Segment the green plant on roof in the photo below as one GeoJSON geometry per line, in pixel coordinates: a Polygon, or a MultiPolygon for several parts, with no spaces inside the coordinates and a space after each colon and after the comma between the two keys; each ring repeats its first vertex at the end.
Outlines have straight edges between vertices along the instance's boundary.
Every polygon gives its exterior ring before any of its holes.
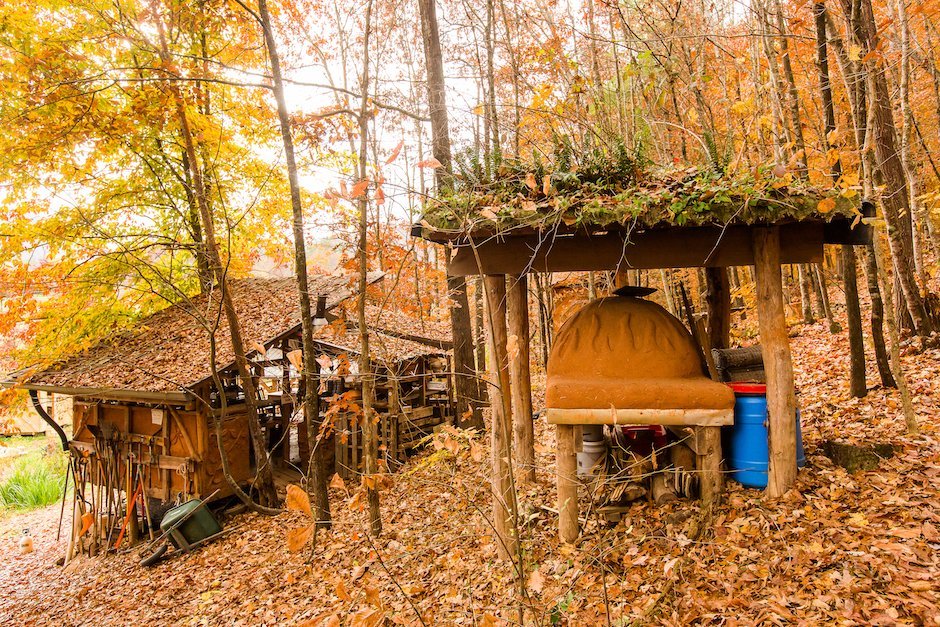
{"type": "Polygon", "coordinates": [[[811,216],[857,216],[858,194],[851,184],[819,189],[796,177],[780,166],[762,165],[746,172],[730,173],[716,167],[706,168],[669,169],[655,167],[644,157],[641,147],[631,149],[620,142],[605,146],[597,144],[579,151],[568,136],[555,136],[551,156],[536,151],[527,159],[502,158],[498,163],[482,164],[477,156],[468,152],[458,157],[453,183],[426,205],[423,220],[425,228],[465,232],[507,230],[522,227],[546,229],[563,223],[566,227],[607,228],[616,226],[703,225],[804,219],[811,216]]]}

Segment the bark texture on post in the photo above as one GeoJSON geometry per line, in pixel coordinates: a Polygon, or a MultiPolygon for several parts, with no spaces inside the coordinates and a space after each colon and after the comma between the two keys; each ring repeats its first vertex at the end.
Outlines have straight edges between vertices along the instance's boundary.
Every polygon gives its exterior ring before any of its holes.
{"type": "Polygon", "coordinates": [[[706,508],[715,507],[720,501],[724,482],[721,470],[722,457],[721,438],[721,427],[699,427],[699,450],[697,463],[700,479],[702,505],[706,508]]]}
{"type": "Polygon", "coordinates": [[[492,420],[491,429],[491,457],[492,471],[491,480],[493,503],[494,527],[498,536],[498,548],[500,556],[505,559],[513,557],[517,551],[514,525],[516,508],[512,474],[512,416],[511,387],[508,360],[507,341],[506,280],[504,275],[489,275],[484,277],[486,304],[486,320],[490,367],[494,385],[489,385],[492,420]]]}
{"type": "Polygon", "coordinates": [[[535,481],[534,425],[533,420],[530,363],[530,332],[527,281],[527,275],[513,275],[508,277],[508,332],[510,337],[514,336],[517,349],[514,354],[509,355],[512,397],[513,433],[513,441],[515,456],[515,464],[519,480],[527,484],[535,481]]]}
{"type": "Polygon", "coordinates": [[[577,461],[575,449],[575,426],[558,424],[556,428],[556,466],[557,506],[559,518],[559,533],[562,542],[573,543],[577,541],[579,534],[579,519],[577,461]]]}
{"type": "Polygon", "coordinates": [[[795,396],[791,357],[784,311],[784,299],[780,266],[780,251],[779,230],[775,227],[758,227],[753,230],[753,240],[760,338],[767,381],[767,396],[769,439],[769,465],[767,494],[772,498],[779,497],[795,485],[797,471],[796,448],[795,396]]]}
{"type": "Polygon", "coordinates": [[[850,394],[854,397],[860,398],[867,395],[867,388],[864,346],[857,280],[857,266],[854,248],[849,245],[842,245],[841,250],[842,269],[845,297],[845,302],[850,349],[850,374],[849,378],[850,394]]]}

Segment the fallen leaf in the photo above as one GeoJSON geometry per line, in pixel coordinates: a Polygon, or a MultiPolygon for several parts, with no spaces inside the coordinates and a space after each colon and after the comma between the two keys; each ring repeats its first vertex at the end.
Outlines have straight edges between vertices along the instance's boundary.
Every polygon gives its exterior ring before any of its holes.
{"type": "Polygon", "coordinates": [[[527,588],[536,593],[541,593],[544,586],[545,580],[538,567],[528,576],[527,588]]]}
{"type": "Polygon", "coordinates": [[[314,523],[306,526],[288,531],[287,540],[288,550],[291,552],[296,552],[302,549],[310,539],[315,529],[314,523]]]}
{"type": "Polygon", "coordinates": [[[340,489],[345,490],[346,486],[344,481],[341,476],[337,473],[335,473],[332,478],[329,484],[329,487],[335,489],[340,489]]]}
{"type": "Polygon", "coordinates": [[[286,505],[289,510],[305,512],[312,518],[313,516],[309,496],[305,490],[294,484],[288,484],[286,492],[286,505]]]}

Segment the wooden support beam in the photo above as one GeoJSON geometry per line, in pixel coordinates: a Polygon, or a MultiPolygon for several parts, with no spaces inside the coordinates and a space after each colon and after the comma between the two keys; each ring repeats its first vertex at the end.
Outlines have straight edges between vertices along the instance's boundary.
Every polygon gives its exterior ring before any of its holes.
{"type": "Polygon", "coordinates": [[[794,378],[784,310],[784,298],[780,265],[780,241],[777,227],[765,227],[754,230],[755,277],[757,292],[757,306],[762,353],[767,382],[767,397],[769,440],[769,465],[767,494],[772,498],[779,497],[794,486],[797,474],[794,378]]]}
{"type": "Polygon", "coordinates": [[[488,386],[492,415],[491,438],[492,487],[494,522],[500,556],[505,559],[515,555],[517,539],[514,534],[514,523],[516,508],[512,474],[512,418],[511,387],[508,363],[507,306],[506,280],[504,275],[484,276],[486,303],[486,323],[491,375],[494,383],[488,386]]]}
{"type": "Polygon", "coordinates": [[[527,279],[526,275],[513,275],[508,278],[508,331],[510,338],[514,337],[513,345],[517,348],[509,357],[509,361],[511,380],[514,447],[517,476],[522,483],[530,483],[535,481],[534,432],[530,367],[529,322],[527,279]]]}
{"type": "Polygon", "coordinates": [[[700,480],[702,506],[708,508],[717,505],[720,501],[723,484],[723,476],[721,470],[722,457],[721,442],[721,427],[697,427],[697,440],[700,446],[697,455],[697,463],[700,480]]]}
{"type": "MultiPolygon", "coordinates": [[[[631,233],[611,232],[596,234],[581,233],[551,237],[540,235],[509,235],[459,247],[448,266],[448,274],[458,276],[485,274],[516,274],[526,272],[566,272],[571,271],[647,269],[693,267],[718,267],[754,264],[751,231],[760,227],[730,226],[726,228],[716,227],[684,227],[657,229],[631,233]]],[[[785,263],[820,262],[823,255],[823,223],[794,223],[779,227],[782,244],[781,254],[785,263]]]]}
{"type": "Polygon", "coordinates": [[[575,446],[575,433],[576,427],[572,425],[558,424],[556,428],[556,470],[557,504],[559,516],[559,535],[562,542],[573,543],[577,541],[579,534],[579,518],[577,460],[575,446]]]}
{"type": "Polygon", "coordinates": [[[725,426],[733,424],[733,409],[593,409],[589,408],[575,409],[548,408],[545,413],[548,424],[593,425],[617,424],[624,425],[669,425],[692,426],[725,426]]]}

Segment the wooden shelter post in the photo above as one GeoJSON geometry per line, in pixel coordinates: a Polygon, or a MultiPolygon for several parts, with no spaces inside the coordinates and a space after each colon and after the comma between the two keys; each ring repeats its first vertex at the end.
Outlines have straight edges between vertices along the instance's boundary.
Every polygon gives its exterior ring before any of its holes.
{"type": "Polygon", "coordinates": [[[486,324],[492,382],[488,387],[492,417],[491,432],[491,458],[492,470],[491,479],[493,502],[493,514],[499,554],[504,559],[514,555],[517,547],[514,529],[516,506],[511,466],[512,454],[512,417],[511,382],[509,370],[507,320],[507,296],[505,275],[484,275],[484,283],[486,302],[486,324]]]}
{"type": "Polygon", "coordinates": [[[556,471],[557,505],[559,517],[559,535],[562,542],[573,543],[577,541],[579,534],[579,511],[578,494],[579,480],[577,474],[576,435],[576,426],[568,424],[557,424],[556,429],[556,471]]]}
{"type": "Polygon", "coordinates": [[[527,276],[523,274],[508,276],[508,332],[510,337],[515,337],[514,344],[516,348],[509,356],[509,362],[512,394],[513,438],[517,476],[521,482],[532,483],[535,479],[534,430],[532,406],[530,363],[530,334],[527,280],[527,276]]]}
{"type": "Polygon", "coordinates": [[[778,227],[755,227],[753,233],[754,261],[760,337],[767,382],[767,398],[769,437],[769,463],[767,495],[772,498],[779,497],[795,485],[797,470],[795,404],[794,381],[784,308],[784,300],[780,262],[780,241],[778,227]]]}

